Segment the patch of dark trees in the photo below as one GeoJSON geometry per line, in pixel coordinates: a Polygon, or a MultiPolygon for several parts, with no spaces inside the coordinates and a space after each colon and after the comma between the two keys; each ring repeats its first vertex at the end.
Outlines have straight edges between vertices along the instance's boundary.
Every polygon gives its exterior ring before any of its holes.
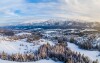
{"type": "Polygon", "coordinates": [[[6,36],[14,36],[14,32],[11,30],[0,29],[0,34],[6,36]]]}
{"type": "Polygon", "coordinates": [[[69,42],[72,43],[73,43],[79,46],[79,48],[87,50],[96,50],[100,51],[100,44],[94,45],[93,44],[94,41],[93,40],[95,39],[91,38],[85,41],[81,42],[79,42],[73,38],[71,38],[69,42]]]}

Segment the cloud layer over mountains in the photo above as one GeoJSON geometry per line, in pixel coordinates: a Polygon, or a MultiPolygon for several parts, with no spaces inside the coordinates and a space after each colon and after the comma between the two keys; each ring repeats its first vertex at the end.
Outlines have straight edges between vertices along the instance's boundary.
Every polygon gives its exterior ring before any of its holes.
{"type": "Polygon", "coordinates": [[[32,21],[32,20],[34,21],[39,19],[40,21],[40,19],[43,20],[55,18],[66,18],[77,19],[81,19],[95,21],[99,21],[100,19],[100,0],[4,0],[0,1],[0,23],[12,22],[12,23],[15,22],[28,21],[32,21]]]}

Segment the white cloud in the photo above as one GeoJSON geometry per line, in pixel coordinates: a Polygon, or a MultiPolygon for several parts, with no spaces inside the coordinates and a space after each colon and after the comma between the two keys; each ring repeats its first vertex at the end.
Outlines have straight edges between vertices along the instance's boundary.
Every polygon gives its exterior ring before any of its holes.
{"type": "Polygon", "coordinates": [[[62,9],[68,11],[69,14],[72,14],[72,16],[76,16],[85,17],[96,20],[100,20],[100,3],[99,5],[100,0],[65,0],[66,4],[62,5],[65,6],[61,8],[64,8],[62,9]]]}
{"type": "Polygon", "coordinates": [[[43,19],[56,18],[65,18],[80,19],[90,20],[94,21],[95,20],[99,21],[100,19],[100,3],[99,5],[100,0],[57,0],[60,2],[52,2],[42,3],[44,2],[38,3],[28,3],[24,0],[4,0],[0,1],[0,21],[7,22],[7,21],[9,22],[16,21],[14,22],[18,21],[21,22],[19,21],[24,21],[28,20],[29,21],[33,19],[33,21],[39,18],[39,20],[41,19],[45,20],[43,19]],[[17,12],[16,14],[16,10],[18,10],[17,12]]]}

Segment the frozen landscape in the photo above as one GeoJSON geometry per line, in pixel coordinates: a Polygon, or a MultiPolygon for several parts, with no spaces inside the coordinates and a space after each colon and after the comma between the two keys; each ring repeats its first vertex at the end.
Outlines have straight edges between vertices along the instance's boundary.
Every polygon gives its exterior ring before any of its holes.
{"type": "MultiPolygon", "coordinates": [[[[38,49],[41,45],[49,43],[52,47],[53,46],[56,45],[51,41],[44,39],[40,39],[33,42],[35,43],[30,43],[26,42],[26,39],[15,40],[11,40],[8,38],[4,36],[1,36],[0,39],[0,53],[3,52],[4,52],[10,55],[13,54],[19,53],[22,54],[27,53],[25,52],[31,53],[37,51],[38,49]]],[[[56,61],[56,62],[50,59],[48,60],[44,59],[42,60],[41,60],[33,62],[26,62],[29,63],[46,63],[44,62],[49,63],[63,63],[59,61],[56,61]]],[[[11,61],[3,60],[0,59],[0,63],[27,63],[25,62],[19,62],[13,61],[15,62],[11,61]]],[[[29,35],[32,33],[28,33],[24,32],[26,33],[19,33],[15,35],[17,36],[25,35],[29,35]]]]}
{"type": "Polygon", "coordinates": [[[75,51],[79,53],[84,54],[84,55],[89,57],[90,59],[94,60],[98,59],[100,63],[100,56],[98,56],[100,53],[99,51],[91,51],[80,49],[77,45],[70,43],[68,43],[68,47],[73,51],[75,51]]]}
{"type": "Polygon", "coordinates": [[[100,63],[100,0],[0,0],[0,63],[100,63]]]}
{"type": "MultiPolygon", "coordinates": [[[[1,33],[0,40],[0,51],[1,57],[0,62],[3,63],[26,63],[24,62],[31,63],[40,63],[44,62],[53,63],[63,63],[63,61],[61,60],[51,58],[53,57],[49,57],[49,59],[48,59],[44,57],[44,59],[40,59],[36,61],[33,60],[29,61],[24,61],[18,60],[20,61],[12,60],[7,60],[7,58],[3,57],[2,59],[2,54],[10,55],[10,56],[14,55],[16,56],[18,54],[22,55],[27,54],[35,54],[37,50],[38,51],[39,51],[39,49],[42,53],[43,51],[40,50],[43,45],[50,44],[49,48],[52,48],[53,50],[53,46],[55,49],[56,45],[58,47],[56,48],[60,48],[57,45],[59,44],[59,45],[64,43],[65,45],[62,46],[67,46],[68,49],[71,53],[71,51],[74,52],[78,52],[75,54],[80,54],[86,56],[84,57],[88,57],[88,59],[90,62],[95,61],[97,61],[99,63],[100,61],[100,54],[99,50],[95,48],[98,44],[99,47],[99,35],[98,33],[93,35],[94,34],[90,34],[85,37],[84,36],[85,34],[81,36],[77,36],[81,34],[77,34],[76,36],[76,33],[79,33],[78,29],[46,29],[48,30],[44,29],[40,29],[42,30],[35,29],[35,33],[34,31],[31,32],[30,30],[26,31],[20,31],[20,33],[18,29],[17,31],[12,30],[14,31],[10,31],[15,33],[14,34],[13,36],[12,33],[11,34],[11,36],[8,36],[10,35],[6,33],[10,33],[9,32],[1,33]],[[92,47],[89,49],[80,47],[81,41],[84,45],[84,41],[87,41],[90,37],[95,39],[91,41],[91,47],[93,44],[93,50],[92,47]],[[65,36],[65,33],[68,33],[68,35],[66,34],[65,36]],[[72,41],[73,36],[74,38],[72,41]],[[93,37],[96,36],[95,38],[93,37]],[[70,34],[71,33],[73,34],[70,34]],[[74,34],[75,33],[75,36],[74,34]],[[3,59],[4,58],[6,59],[3,59]]],[[[89,33],[90,32],[95,30],[90,30],[88,28],[89,33]]],[[[84,31],[82,30],[80,30],[80,32],[82,32],[84,31]]],[[[84,30],[85,33],[88,30],[84,30]]],[[[58,50],[58,52],[62,51],[58,49],[58,50]]],[[[74,57],[73,60],[75,59],[74,57]]],[[[66,53],[68,53],[67,51],[66,53]]],[[[63,52],[63,49],[62,50],[63,52]]]]}

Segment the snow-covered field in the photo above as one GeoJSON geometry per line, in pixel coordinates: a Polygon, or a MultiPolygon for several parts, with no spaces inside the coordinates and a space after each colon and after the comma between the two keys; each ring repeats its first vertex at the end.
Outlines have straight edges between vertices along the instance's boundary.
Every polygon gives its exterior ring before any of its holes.
{"type": "Polygon", "coordinates": [[[38,50],[39,47],[44,44],[49,43],[50,45],[54,45],[52,42],[44,39],[39,39],[41,40],[34,41],[34,43],[29,43],[25,41],[27,40],[23,39],[21,40],[14,41],[10,42],[12,41],[7,41],[1,40],[0,43],[0,52],[4,52],[3,51],[9,54],[10,54],[14,53],[12,54],[18,53],[22,53],[22,54],[26,52],[29,52],[38,50]]]}
{"type": "Polygon", "coordinates": [[[57,31],[49,30],[45,32],[47,34],[52,33],[57,31]]]}
{"type": "MultiPolygon", "coordinates": [[[[49,44],[53,46],[54,45],[55,45],[53,42],[48,40],[42,39],[35,41],[32,42],[34,43],[30,43],[26,42],[26,39],[24,39],[13,41],[9,41],[7,37],[2,37],[1,35],[0,40],[0,53],[4,52],[3,51],[8,54],[12,54],[13,52],[13,54],[17,53],[21,53],[22,54],[28,51],[29,52],[38,50],[38,49],[41,45],[49,43],[49,44]]],[[[61,62],[56,62],[50,59],[48,60],[45,59],[37,61],[33,62],[35,61],[31,62],[15,62],[11,61],[3,60],[0,59],[0,63],[63,63],[61,62]]],[[[20,34],[16,34],[18,35],[22,35],[24,33],[20,34]]],[[[26,33],[25,32],[25,34],[26,34],[26,33]]]]}
{"type": "Polygon", "coordinates": [[[25,32],[21,33],[15,34],[16,36],[23,35],[31,35],[31,33],[25,32]]]}
{"type": "Polygon", "coordinates": [[[58,62],[60,61],[56,62],[54,61],[50,59],[51,60],[42,59],[44,60],[41,60],[33,62],[16,62],[3,60],[0,60],[0,63],[61,63],[63,62],[58,62]]]}
{"type": "Polygon", "coordinates": [[[68,41],[68,46],[72,51],[81,52],[79,53],[86,55],[84,56],[88,56],[90,59],[94,60],[98,59],[99,61],[99,63],[100,63],[100,56],[98,56],[100,53],[99,51],[93,51],[83,50],[81,49],[76,45],[72,43],[69,43],[68,41]]]}
{"type": "MultiPolygon", "coordinates": [[[[30,43],[26,42],[26,39],[23,39],[14,41],[10,41],[8,40],[7,42],[7,37],[2,37],[1,35],[0,40],[0,53],[4,52],[3,51],[8,54],[12,54],[13,52],[13,54],[18,53],[22,53],[22,54],[26,52],[30,52],[29,53],[34,51],[38,50],[38,49],[41,45],[49,43],[51,45],[55,45],[53,42],[45,39],[41,39],[36,41],[33,41],[33,43],[30,43]]],[[[78,46],[72,43],[69,43],[68,41],[68,46],[72,51],[81,52],[79,53],[86,55],[84,56],[88,56],[90,59],[94,60],[98,59],[99,61],[99,63],[100,63],[100,56],[97,55],[100,55],[100,52],[98,51],[92,51],[80,49],[78,46]]],[[[15,62],[11,61],[3,60],[0,59],[0,63],[63,63],[61,62],[56,62],[50,59],[51,60],[47,60],[43,59],[45,60],[41,60],[34,62],[15,62]]],[[[29,34],[30,36],[30,33],[18,33],[20,34],[15,34],[18,35],[29,34]]],[[[50,33],[55,31],[47,31],[46,33],[48,33],[46,34],[50,33]]]]}

